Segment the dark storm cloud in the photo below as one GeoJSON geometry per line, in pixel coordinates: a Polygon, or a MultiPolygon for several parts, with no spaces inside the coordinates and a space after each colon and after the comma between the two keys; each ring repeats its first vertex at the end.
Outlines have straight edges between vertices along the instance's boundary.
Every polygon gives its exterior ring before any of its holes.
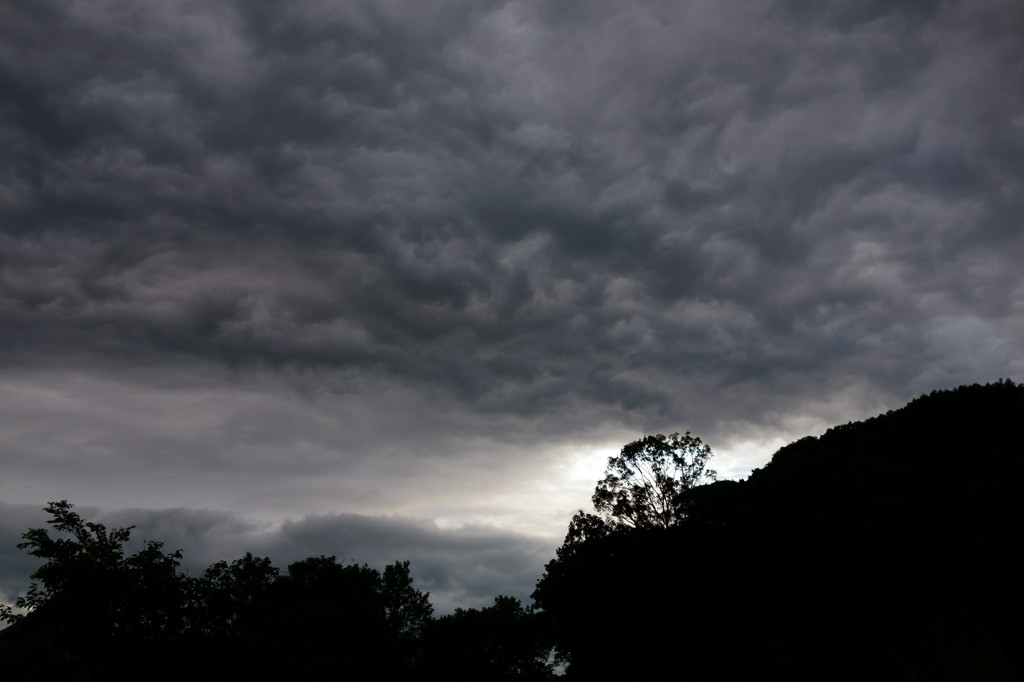
{"type": "MultiPolygon", "coordinates": [[[[126,506],[175,505],[302,513],[426,511],[473,499],[499,517],[521,512],[486,500],[543,481],[571,445],[596,446],[645,431],[693,429],[717,448],[790,437],[893,407],[925,390],[1022,374],[1024,217],[1024,6],[1014,0],[943,2],[606,3],[502,2],[295,2],[271,9],[258,3],[179,2],[9,2],[0,7],[0,368],[4,373],[5,500],[40,501],[90,492],[90,503],[126,506]]],[[[718,467],[739,476],[749,462],[718,467]]]]}

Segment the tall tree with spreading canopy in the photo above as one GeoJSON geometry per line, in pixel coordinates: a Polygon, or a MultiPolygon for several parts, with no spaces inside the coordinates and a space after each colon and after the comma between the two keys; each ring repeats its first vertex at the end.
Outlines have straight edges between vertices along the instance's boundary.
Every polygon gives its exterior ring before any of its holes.
{"type": "MultiPolygon", "coordinates": [[[[34,620],[76,629],[88,621],[88,631],[95,635],[151,638],[182,630],[185,580],[178,571],[182,555],[180,551],[165,553],[161,542],[145,541],[142,549],[133,554],[126,554],[124,546],[129,540],[133,527],[108,529],[104,524],[85,521],[66,500],[49,503],[44,510],[52,517],[47,522],[53,529],[36,528],[27,530],[17,547],[46,562],[31,575],[33,581],[26,595],[17,600],[17,606],[36,616],[34,620]]],[[[13,623],[25,617],[5,609],[0,614],[0,619],[13,623]]]]}
{"type": "MultiPolygon", "coordinates": [[[[716,479],[716,473],[707,466],[713,451],[698,438],[687,434],[651,435],[625,445],[618,455],[609,458],[603,479],[598,481],[592,498],[596,514],[580,510],[571,520],[564,544],[556,550],[556,558],[548,563],[532,597],[543,615],[560,662],[567,663],[571,679],[636,678],[632,657],[609,658],[606,634],[611,623],[666,623],[667,614],[680,614],[699,600],[714,598],[714,589],[702,589],[698,595],[679,589],[678,549],[701,546],[688,521],[692,509],[691,490],[716,479]]],[[[652,651],[669,651],[680,641],[705,642],[701,624],[688,622],[644,632],[645,644],[652,651]]],[[[687,564],[692,569],[700,555],[699,550],[687,564]]]]}
{"type": "Polygon", "coordinates": [[[670,527],[678,524],[686,517],[684,494],[695,487],[716,480],[717,473],[706,466],[713,452],[701,439],[687,432],[682,436],[678,433],[647,436],[624,446],[618,455],[609,458],[604,477],[598,483],[592,499],[594,506],[605,522],[613,526],[626,526],[635,528],[670,527]]]}
{"type": "Polygon", "coordinates": [[[45,561],[32,575],[32,583],[26,595],[18,598],[16,605],[26,613],[15,614],[8,608],[0,608],[0,619],[12,623],[0,656],[11,679],[59,679],[74,670],[75,679],[126,679],[130,671],[137,670],[143,662],[164,656],[181,642],[188,628],[190,581],[179,572],[181,551],[165,552],[161,542],[147,541],[133,555],[124,551],[133,527],[109,529],[102,524],[84,520],[66,500],[48,503],[49,528],[33,528],[24,533],[18,547],[45,561]]]}

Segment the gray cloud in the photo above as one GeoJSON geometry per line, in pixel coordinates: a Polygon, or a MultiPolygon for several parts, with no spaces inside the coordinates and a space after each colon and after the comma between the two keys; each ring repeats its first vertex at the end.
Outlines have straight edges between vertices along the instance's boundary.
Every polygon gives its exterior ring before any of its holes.
{"type": "Polygon", "coordinates": [[[1024,111],[1024,10],[1011,0],[915,2],[634,3],[468,2],[298,2],[272,9],[248,3],[53,2],[0,7],[0,225],[0,436],[5,460],[1,499],[37,505],[60,497],[103,507],[193,507],[243,514],[257,522],[344,513],[490,522],[555,537],[592,482],[568,483],[568,461],[653,431],[692,430],[726,454],[718,469],[738,476],[779,442],[890,408],[933,388],[1022,375],[1024,111]]]}

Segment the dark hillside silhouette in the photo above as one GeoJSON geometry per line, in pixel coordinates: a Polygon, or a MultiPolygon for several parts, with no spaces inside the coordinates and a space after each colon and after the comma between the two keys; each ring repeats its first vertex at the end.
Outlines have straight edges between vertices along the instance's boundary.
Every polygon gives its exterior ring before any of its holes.
{"type": "Polygon", "coordinates": [[[834,428],[819,438],[805,438],[777,451],[771,462],[742,482],[717,482],[688,492],[686,522],[669,529],[590,529],[582,542],[572,527],[557,559],[549,564],[533,597],[551,621],[572,678],[592,679],[599,674],[637,680],[670,670],[693,679],[895,678],[900,679],[1024,679],[1021,657],[1024,562],[1019,557],[1024,471],[1024,387],[1005,381],[932,393],[879,417],[834,428]],[[609,655],[610,648],[635,654],[609,655]]]}

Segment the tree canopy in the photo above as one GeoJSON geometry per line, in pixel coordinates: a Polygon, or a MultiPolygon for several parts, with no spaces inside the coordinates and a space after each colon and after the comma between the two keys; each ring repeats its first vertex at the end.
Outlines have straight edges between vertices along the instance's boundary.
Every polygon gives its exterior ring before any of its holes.
{"type": "Polygon", "coordinates": [[[687,432],[681,436],[678,432],[667,436],[660,434],[648,436],[625,445],[618,455],[609,458],[604,477],[598,483],[592,499],[595,508],[608,523],[638,528],[653,527],[668,527],[679,524],[685,517],[685,493],[697,486],[716,479],[718,473],[706,467],[713,451],[699,439],[687,432]]]}
{"type": "MultiPolygon", "coordinates": [[[[36,621],[46,620],[48,627],[72,630],[86,627],[89,636],[100,638],[123,636],[135,639],[152,639],[180,629],[184,605],[178,597],[185,584],[179,570],[181,551],[165,552],[161,542],[145,541],[141,550],[127,555],[123,546],[129,539],[133,527],[108,529],[103,524],[85,521],[66,500],[48,503],[45,509],[51,517],[47,522],[53,529],[35,528],[27,531],[18,547],[46,561],[32,576],[32,582],[27,594],[17,600],[16,605],[36,615],[36,621]]],[[[0,612],[0,618],[12,623],[22,619],[8,608],[0,612]]]]}
{"type": "Polygon", "coordinates": [[[339,678],[354,680],[404,680],[422,677],[441,680],[551,680],[550,643],[536,613],[512,597],[499,597],[485,609],[457,609],[455,613],[435,620],[428,594],[414,586],[409,561],[397,561],[379,570],[365,564],[342,564],[333,556],[314,556],[292,563],[282,572],[267,558],[246,554],[238,560],[216,562],[195,578],[180,573],[181,551],[166,552],[160,542],[145,542],[135,554],[126,551],[133,527],[111,528],[83,519],[66,500],[47,504],[48,527],[28,529],[18,547],[43,560],[27,593],[15,602],[25,613],[15,613],[8,605],[0,609],[0,618],[12,625],[0,633],[0,669],[6,679],[99,681],[181,679],[181,667],[153,665],[163,661],[193,661],[202,663],[201,678],[238,678],[252,680],[339,678]]]}
{"type": "Polygon", "coordinates": [[[209,676],[235,676],[258,680],[285,679],[297,673],[343,675],[351,679],[406,679],[417,669],[424,630],[433,619],[429,595],[413,587],[409,561],[395,562],[382,571],[363,565],[343,565],[333,557],[312,557],[293,563],[282,574],[269,560],[248,554],[232,562],[217,562],[196,578],[180,573],[181,551],[165,552],[161,542],[146,542],[135,554],[125,551],[133,527],[108,529],[105,525],[84,520],[67,500],[47,504],[49,528],[31,528],[17,546],[44,560],[26,594],[15,601],[25,614],[3,607],[0,617],[12,625],[0,633],[0,667],[9,679],[133,680],[138,679],[175,678],[169,671],[152,670],[152,661],[177,655],[202,661],[209,676]]]}

